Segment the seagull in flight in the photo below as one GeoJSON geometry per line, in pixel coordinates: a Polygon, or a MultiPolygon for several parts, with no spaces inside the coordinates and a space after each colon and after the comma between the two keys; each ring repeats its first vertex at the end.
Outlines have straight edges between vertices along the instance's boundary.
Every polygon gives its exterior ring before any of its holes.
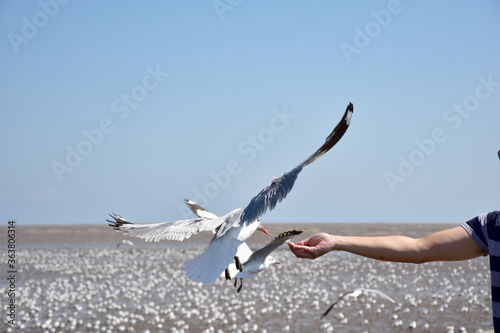
{"type": "MultiPolygon", "coordinates": [[[[226,269],[224,273],[226,280],[231,280],[232,277],[235,278],[234,287],[237,288],[238,277],[240,280],[240,285],[237,291],[239,293],[243,286],[243,278],[249,277],[267,269],[274,264],[281,264],[269,254],[281,245],[288,241],[293,237],[302,233],[302,230],[292,230],[281,233],[265,246],[253,252],[245,242],[241,243],[234,258],[236,263],[231,263],[226,269]]],[[[186,203],[193,213],[199,217],[216,218],[217,216],[194,202],[186,199],[186,203]]]]}
{"type": "Polygon", "coordinates": [[[386,299],[392,302],[392,304],[396,302],[390,297],[386,294],[378,290],[374,289],[371,289],[359,288],[342,295],[328,308],[322,316],[321,319],[323,319],[339,301],[345,297],[349,296],[351,297],[358,298],[360,295],[368,293],[373,293],[386,299]]]}
{"type": "Polygon", "coordinates": [[[274,264],[281,264],[269,254],[281,245],[288,241],[293,237],[302,233],[302,230],[290,230],[280,234],[265,246],[253,252],[244,241],[238,248],[235,258],[235,263],[231,263],[226,269],[224,273],[226,280],[231,280],[231,276],[235,278],[234,285],[236,289],[238,278],[240,279],[240,286],[237,290],[238,294],[240,292],[243,286],[243,278],[251,277],[251,276],[267,269],[274,264]]]}
{"type": "Polygon", "coordinates": [[[223,216],[211,219],[205,217],[193,219],[155,223],[137,224],[130,222],[115,214],[110,215],[114,221],[108,220],[110,226],[117,230],[123,230],[126,234],[150,241],[158,241],[164,239],[181,241],[203,231],[213,231],[214,235],[207,248],[203,253],[186,263],[184,269],[188,277],[197,282],[207,283],[213,282],[222,274],[232,261],[237,252],[238,247],[252,235],[254,231],[261,227],[265,232],[258,219],[269,210],[273,210],[277,204],[283,200],[291,190],[298,175],[304,167],[310,164],[327,152],[342,138],[350,124],[353,112],[353,104],[349,103],[342,118],[320,148],[304,161],[290,171],[284,173],[281,177],[273,179],[271,183],[252,198],[246,207],[236,209],[223,216]]]}
{"type": "Polygon", "coordinates": [[[117,247],[118,249],[121,245],[126,244],[132,246],[134,246],[134,243],[132,241],[128,240],[124,239],[126,240],[122,240],[119,244],[118,242],[117,247]]]}

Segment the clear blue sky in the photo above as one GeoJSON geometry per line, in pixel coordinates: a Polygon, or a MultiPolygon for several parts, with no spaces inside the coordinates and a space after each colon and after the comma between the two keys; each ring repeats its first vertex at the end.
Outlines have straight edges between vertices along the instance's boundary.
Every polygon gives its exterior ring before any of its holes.
{"type": "Polygon", "coordinates": [[[1,1],[0,5],[0,86],[1,134],[0,224],[15,218],[18,224],[103,224],[109,212],[115,212],[134,222],[157,222],[190,217],[181,208],[184,198],[192,198],[219,215],[244,205],[276,176],[281,176],[316,150],[341,117],[348,102],[353,102],[355,111],[351,126],[342,140],[330,152],[303,170],[286,200],[262,218],[262,222],[449,222],[458,224],[478,214],[500,208],[500,163],[496,154],[500,147],[500,2],[496,1],[229,1],[71,1],[1,1]]]}

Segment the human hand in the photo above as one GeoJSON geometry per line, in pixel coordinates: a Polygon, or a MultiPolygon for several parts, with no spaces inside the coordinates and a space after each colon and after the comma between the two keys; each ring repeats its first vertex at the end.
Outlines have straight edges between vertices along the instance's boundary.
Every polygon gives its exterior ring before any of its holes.
{"type": "Polygon", "coordinates": [[[290,250],[294,253],[296,257],[300,258],[315,259],[333,250],[334,248],[335,242],[334,238],[330,235],[326,233],[318,233],[304,240],[300,241],[296,243],[288,242],[290,250]]]}

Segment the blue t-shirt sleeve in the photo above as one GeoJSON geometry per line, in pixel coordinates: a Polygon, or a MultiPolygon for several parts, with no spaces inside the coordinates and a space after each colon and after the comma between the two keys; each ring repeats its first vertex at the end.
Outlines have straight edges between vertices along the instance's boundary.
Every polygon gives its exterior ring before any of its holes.
{"type": "Polygon", "coordinates": [[[500,215],[499,211],[495,211],[493,212],[481,214],[470,220],[461,225],[466,231],[474,240],[486,253],[488,255],[491,251],[491,241],[495,241],[495,245],[497,244],[496,242],[500,241],[500,228],[498,228],[500,221],[499,219],[500,215]]]}

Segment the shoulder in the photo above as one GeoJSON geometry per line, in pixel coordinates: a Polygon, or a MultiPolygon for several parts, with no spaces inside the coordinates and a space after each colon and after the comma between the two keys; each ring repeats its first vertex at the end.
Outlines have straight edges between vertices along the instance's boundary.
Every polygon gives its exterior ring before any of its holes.
{"type": "Polygon", "coordinates": [[[500,211],[492,211],[492,212],[480,214],[477,216],[462,224],[462,226],[466,231],[478,244],[484,250],[488,252],[487,250],[490,240],[499,241],[500,239],[500,211]]]}
{"type": "Polygon", "coordinates": [[[498,223],[500,220],[500,211],[496,210],[485,214],[486,216],[485,218],[488,222],[493,223],[498,223]]]}
{"type": "Polygon", "coordinates": [[[498,211],[491,211],[493,212],[479,214],[479,215],[471,219],[463,224],[463,226],[466,225],[473,229],[479,228],[483,228],[489,226],[489,227],[500,226],[500,212],[498,211]]]}

